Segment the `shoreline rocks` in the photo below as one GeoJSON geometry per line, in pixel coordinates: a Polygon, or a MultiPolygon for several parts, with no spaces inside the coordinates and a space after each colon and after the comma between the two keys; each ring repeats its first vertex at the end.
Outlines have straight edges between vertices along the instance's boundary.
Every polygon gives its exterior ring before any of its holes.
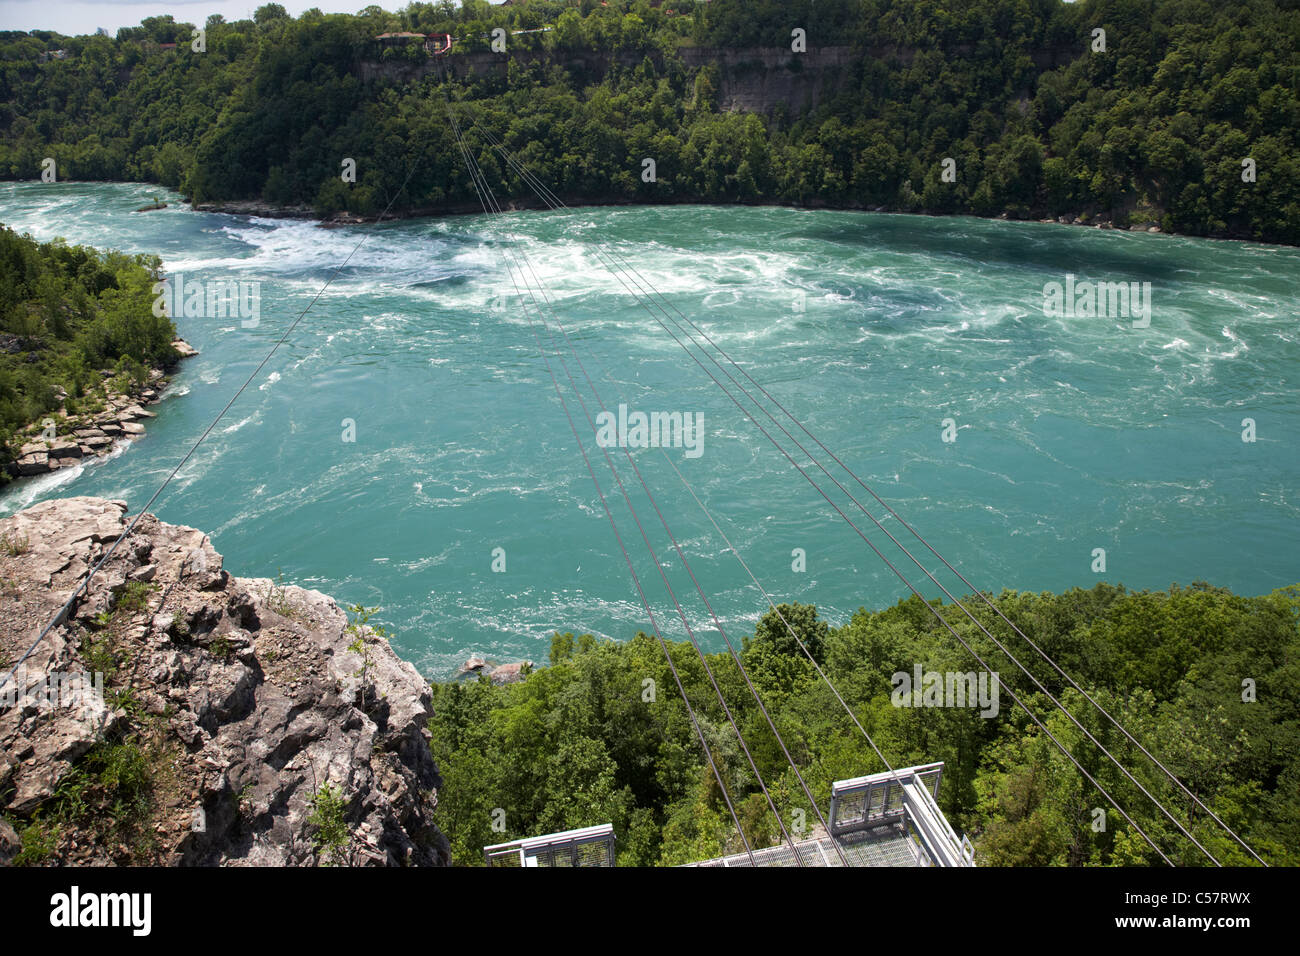
{"type": "MultiPolygon", "coordinates": [[[[144,434],[147,430],[142,422],[157,415],[142,406],[157,403],[168,380],[163,369],[153,369],[150,374],[149,384],[125,394],[110,394],[105,401],[105,410],[92,415],[72,416],[73,423],[69,422],[66,408],[60,408],[56,415],[64,420],[52,438],[42,436],[31,439],[21,444],[17,457],[3,466],[13,478],[35,477],[74,465],[84,459],[104,456],[112,452],[117,442],[144,434]]],[[[172,343],[181,360],[197,355],[198,351],[183,340],[178,339],[172,343]]],[[[60,399],[67,399],[66,393],[59,392],[60,399]]]]}
{"type": "Polygon", "coordinates": [[[483,674],[485,669],[491,667],[486,672],[490,680],[497,684],[514,683],[524,679],[535,665],[533,661],[521,661],[492,666],[490,662],[481,655],[473,654],[461,665],[457,677],[463,677],[470,674],[479,675],[483,674]]]}
{"type": "MultiPolygon", "coordinates": [[[[725,205],[885,213],[897,215],[941,216],[953,215],[1000,221],[1017,221],[1080,226],[1086,228],[1177,235],[1167,232],[1155,221],[1146,220],[1123,226],[1115,225],[1106,214],[1088,213],[1050,217],[1041,209],[1018,215],[1003,212],[998,214],[944,213],[926,209],[908,209],[854,202],[836,204],[815,200],[800,202],[759,199],[737,201],[725,205]]],[[[196,211],[272,219],[314,220],[319,228],[332,229],[380,222],[381,216],[343,211],[323,216],[307,205],[280,206],[260,200],[222,200],[205,202],[191,206],[196,211]]],[[[651,203],[619,196],[600,197],[561,197],[569,209],[639,206],[718,205],[696,198],[673,198],[651,203]]],[[[418,207],[390,212],[382,218],[386,221],[417,219],[438,219],[453,216],[482,214],[482,206],[469,203],[452,203],[436,207],[418,207]]],[[[510,201],[507,211],[546,211],[549,207],[533,196],[521,196],[510,201]]],[[[1258,241],[1245,236],[1225,232],[1208,234],[1199,237],[1231,241],[1258,241]]]]}
{"type": "Polygon", "coordinates": [[[0,864],[31,845],[44,846],[42,862],[72,865],[140,864],[191,865],[448,865],[448,843],[432,819],[441,780],[429,747],[430,687],[412,665],[398,658],[384,638],[355,625],[331,598],[313,590],[229,575],[204,532],[144,516],[125,539],[129,516],[124,502],[78,497],[45,501],[0,522],[0,583],[0,659],[14,663],[94,564],[120,538],[120,544],[61,623],[46,634],[0,699],[0,864]],[[129,805],[135,810],[85,813],[62,802],[67,782],[86,777],[104,747],[130,748],[151,772],[148,798],[129,805]],[[50,697],[51,675],[88,675],[96,670],[103,690],[71,701],[50,697]],[[329,806],[344,835],[323,845],[319,807],[329,806]],[[123,839],[119,829],[132,814],[139,839],[123,839]]]}
{"type": "Polygon", "coordinates": [[[501,665],[493,669],[489,674],[489,679],[496,684],[514,683],[523,680],[533,666],[533,661],[520,661],[501,665]]]}

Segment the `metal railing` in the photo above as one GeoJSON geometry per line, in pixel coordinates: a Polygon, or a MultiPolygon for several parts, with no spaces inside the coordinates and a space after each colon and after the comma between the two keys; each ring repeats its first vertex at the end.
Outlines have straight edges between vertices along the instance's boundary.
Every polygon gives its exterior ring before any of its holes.
{"type": "Polygon", "coordinates": [[[534,837],[484,847],[485,862],[490,867],[615,867],[614,835],[611,823],[534,837]]]}
{"type": "Polygon", "coordinates": [[[828,821],[832,837],[875,826],[879,823],[905,815],[904,784],[915,777],[933,800],[937,800],[943,763],[937,762],[835,782],[832,786],[830,810],[828,821]]]}
{"type": "MultiPolygon", "coordinates": [[[[936,762],[833,783],[827,834],[800,840],[794,848],[786,845],[753,850],[753,856],[735,854],[687,865],[703,867],[766,866],[835,866],[829,851],[839,847],[849,856],[851,866],[909,866],[974,867],[974,853],[969,838],[958,837],[937,804],[943,764],[936,762]]],[[[486,861],[492,867],[611,867],[615,865],[613,825],[602,825],[516,840],[483,848],[486,861]]]]}

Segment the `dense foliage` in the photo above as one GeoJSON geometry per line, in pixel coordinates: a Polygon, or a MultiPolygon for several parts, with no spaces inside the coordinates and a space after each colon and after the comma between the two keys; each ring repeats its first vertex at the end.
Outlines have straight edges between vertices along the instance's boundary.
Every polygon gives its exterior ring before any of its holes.
{"type": "Polygon", "coordinates": [[[0,449],[15,442],[25,428],[63,405],[70,416],[96,410],[107,385],[119,392],[126,379],[143,382],[149,369],[173,361],[175,330],[169,318],[153,315],[153,285],[161,276],[161,264],[157,257],[105,252],[61,242],[40,243],[0,226],[0,449]],[[123,382],[106,381],[106,373],[124,378],[123,382]]]}
{"type": "MultiPolygon", "coordinates": [[[[0,35],[0,177],[35,179],[45,156],[56,159],[61,178],[150,180],[174,187],[200,201],[251,198],[371,215],[393,200],[397,211],[466,208],[476,200],[449,133],[437,80],[420,45],[379,44],[374,37],[390,31],[449,32],[458,38],[450,59],[486,55],[491,28],[550,31],[510,35],[508,75],[477,69],[450,85],[474,150],[495,190],[516,199],[529,189],[494,153],[473,122],[501,137],[565,201],[773,201],[982,214],[1107,216],[1119,224],[1153,222],[1178,231],[1300,242],[1300,19],[1297,0],[1080,0],[966,0],[948,5],[932,0],[687,0],[526,0],[506,6],[443,2],[388,13],[373,5],[354,17],[309,10],[295,21],[277,4],[262,6],[251,21],[207,20],[204,53],[191,50],[192,26],[157,16],[116,35],[68,38],[46,33],[0,35]],[[684,47],[790,48],[792,28],[806,29],[809,54],[834,46],[857,50],[848,65],[825,70],[828,93],[812,111],[777,103],[767,115],[718,110],[722,92],[755,64],[684,66],[684,47]],[[342,159],[357,160],[357,183],[340,179],[342,159]],[[645,157],[657,161],[657,183],[640,179],[645,157]],[[1094,28],[1106,30],[1106,52],[1092,52],[1094,28]],[[1243,182],[1243,159],[1256,161],[1257,182],[1243,182]],[[943,159],[955,160],[955,182],[941,181],[943,159]]],[[[787,68],[798,71],[816,59],[791,53],[787,68]]]]}
{"type": "MultiPolygon", "coordinates": [[[[742,849],[656,640],[641,633],[624,644],[565,634],[554,637],[550,662],[513,686],[478,681],[435,685],[432,748],[445,780],[437,813],[458,864],[481,865],[483,845],[607,822],[614,824],[620,865],[676,864],[742,849]]],[[[1249,599],[1203,584],[1151,594],[1102,584],[1058,595],[1005,592],[998,600],[1002,611],[1271,864],[1300,864],[1300,638],[1300,586],[1249,599]],[[1242,690],[1252,680],[1257,700],[1242,690]]],[[[1011,688],[1177,864],[1208,862],[1085,737],[957,611],[944,615],[1001,674],[1000,712],[983,719],[976,708],[893,706],[891,674],[915,669],[968,672],[979,666],[914,597],[877,613],[861,610],[843,627],[826,627],[810,606],[783,606],[782,611],[894,767],[945,761],[939,803],[957,830],[971,835],[981,865],[1111,865],[1159,863],[1158,857],[1011,700],[1011,688]],[[1093,830],[1096,807],[1107,809],[1104,833],[1093,830]]],[[[824,813],[832,781],[885,769],[771,610],[740,657],[824,813]]],[[[1224,863],[1248,863],[1246,854],[1201,811],[1192,813],[1164,776],[987,609],[966,605],[1120,761],[1224,863]]],[[[692,647],[674,642],[671,653],[753,846],[774,845],[782,839],[692,647]]],[[[810,826],[817,820],[729,654],[707,655],[711,667],[788,827],[801,809],[810,826]]]]}

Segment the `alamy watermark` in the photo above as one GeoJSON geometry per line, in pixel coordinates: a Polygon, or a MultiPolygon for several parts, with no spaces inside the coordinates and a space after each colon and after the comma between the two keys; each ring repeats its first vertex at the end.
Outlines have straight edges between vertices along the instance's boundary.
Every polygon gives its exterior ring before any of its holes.
{"type": "Polygon", "coordinates": [[[148,936],[151,931],[152,895],[148,892],[83,892],[74,883],[68,892],[55,893],[50,898],[50,926],[57,928],[77,928],[81,927],[108,928],[120,927],[130,929],[134,937],[148,936]]]}
{"type": "Polygon", "coordinates": [[[892,691],[891,702],[896,707],[980,707],[980,717],[995,717],[999,711],[999,676],[997,672],[950,672],[924,671],[918,662],[912,674],[901,670],[891,676],[892,691]]]}
{"type": "Polygon", "coordinates": [[[619,404],[617,414],[606,409],[596,415],[596,443],[602,448],[669,448],[685,448],[685,458],[699,458],[703,451],[703,413],[689,412],[629,412],[626,404],[619,404]]]}
{"type": "Polygon", "coordinates": [[[10,708],[20,704],[47,704],[53,708],[72,708],[89,702],[104,703],[103,673],[97,671],[92,675],[82,671],[57,671],[29,676],[26,668],[19,667],[0,689],[0,709],[10,708]]]}
{"type": "Polygon", "coordinates": [[[256,328],[260,323],[260,281],[244,280],[186,280],[182,272],[171,278],[153,284],[152,293],[156,296],[152,309],[153,314],[158,317],[169,316],[173,318],[239,318],[243,328],[256,328]]]}
{"type": "Polygon", "coordinates": [[[1074,274],[1067,274],[1065,283],[1049,282],[1043,286],[1043,311],[1046,316],[1060,318],[1089,317],[1133,318],[1132,328],[1146,328],[1150,326],[1152,293],[1150,282],[1096,282],[1084,281],[1076,282],[1074,274]]]}

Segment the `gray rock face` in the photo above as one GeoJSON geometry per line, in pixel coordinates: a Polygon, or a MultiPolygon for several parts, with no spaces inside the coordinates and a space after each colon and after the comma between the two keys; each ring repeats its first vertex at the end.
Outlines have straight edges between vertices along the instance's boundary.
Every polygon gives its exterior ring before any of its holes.
{"type": "MultiPolygon", "coordinates": [[[[342,795],[348,839],[335,858],[356,865],[447,865],[448,843],[431,819],[441,781],[428,746],[429,686],[410,664],[399,659],[384,639],[349,628],[345,613],[327,595],[269,581],[231,577],[202,531],[163,523],[147,514],[83,592],[66,621],[52,629],[26,662],[16,686],[0,690],[0,808],[19,825],[50,800],[77,760],[108,736],[118,739],[147,722],[169,756],[150,819],[153,862],[176,865],[309,865],[323,861],[313,841],[312,800],[327,785],[342,795]],[[110,632],[130,663],[104,684],[104,697],[49,701],[33,690],[53,674],[90,672],[83,648],[110,632]],[[113,707],[129,686],[131,710],[113,707]],[[361,637],[363,654],[348,649],[361,637]]],[[[0,658],[12,663],[65,601],[90,566],[125,532],[126,504],[85,497],[44,502],[0,522],[0,531],[28,542],[25,554],[0,554],[0,577],[10,592],[0,604],[0,658]]],[[[142,862],[139,857],[88,834],[61,832],[52,859],[64,863],[142,862]]],[[[0,863],[14,854],[16,835],[0,828],[0,863]]]]}
{"type": "Polygon", "coordinates": [[[49,461],[46,452],[37,452],[21,456],[16,463],[16,471],[19,476],[32,476],[46,473],[50,470],[49,461]]]}
{"type": "Polygon", "coordinates": [[[77,443],[68,441],[56,440],[50,446],[48,454],[50,458],[78,458],[82,457],[82,453],[77,443]]]}
{"type": "Polygon", "coordinates": [[[478,672],[488,664],[487,660],[480,655],[474,654],[463,663],[459,670],[460,675],[478,672]]]}
{"type": "Polygon", "coordinates": [[[500,684],[517,682],[523,679],[528,671],[534,664],[530,661],[508,663],[498,666],[490,672],[489,677],[492,682],[500,684]]]}

